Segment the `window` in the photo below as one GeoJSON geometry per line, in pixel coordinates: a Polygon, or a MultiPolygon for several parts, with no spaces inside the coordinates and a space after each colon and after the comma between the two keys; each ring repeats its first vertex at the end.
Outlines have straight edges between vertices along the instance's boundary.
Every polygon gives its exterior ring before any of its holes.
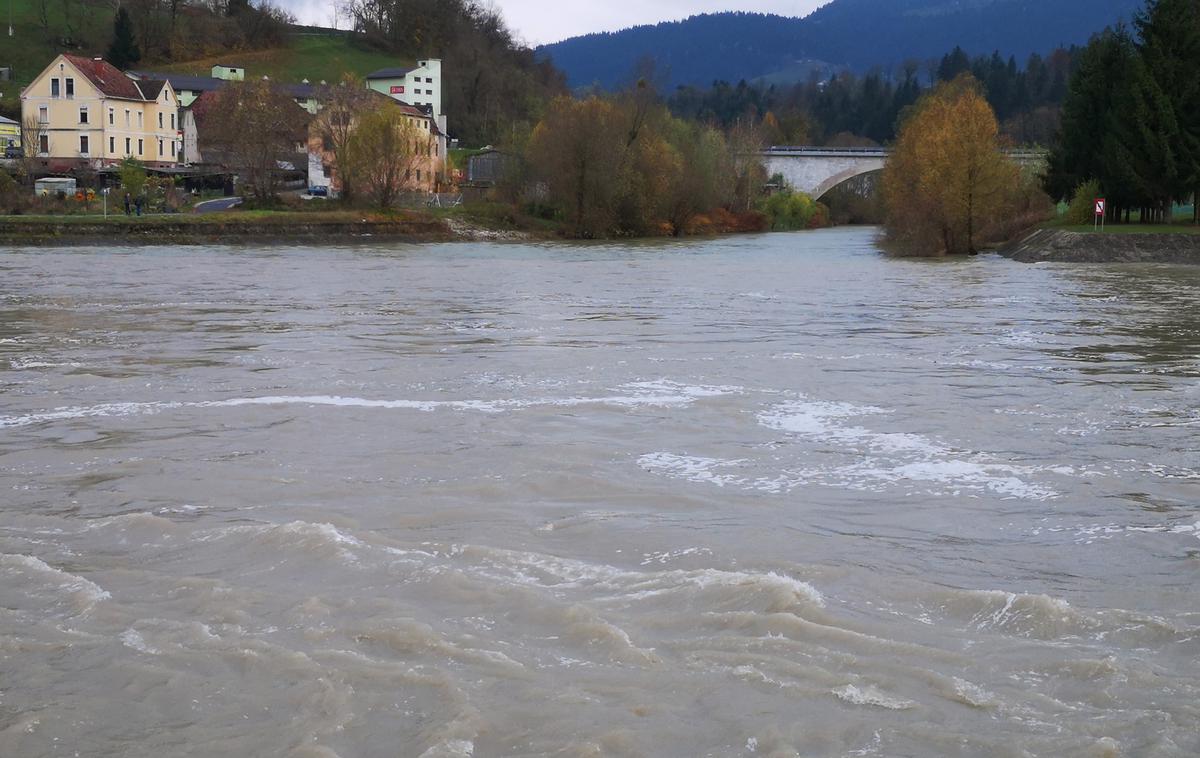
{"type": "Polygon", "coordinates": [[[88,109],[85,107],[81,107],[79,111],[79,124],[89,124],[88,115],[88,109]]]}
{"type": "Polygon", "coordinates": [[[114,109],[110,107],[108,110],[108,121],[109,125],[115,125],[115,113],[114,109]]]}
{"type": "Polygon", "coordinates": [[[173,159],[176,155],[176,142],[172,140],[171,145],[171,156],[173,159]]]}
{"type": "Polygon", "coordinates": [[[164,143],[162,139],[158,139],[158,156],[162,158],[165,154],[164,147],[164,143]]]}
{"type": "Polygon", "coordinates": [[[144,154],[143,143],[143,139],[137,139],[138,151],[138,155],[140,156],[144,154]]]}
{"type": "Polygon", "coordinates": [[[66,98],[69,99],[73,98],[74,94],[74,79],[69,77],[65,79],[65,88],[66,98]]]}
{"type": "Polygon", "coordinates": [[[51,98],[60,98],[60,80],[57,78],[51,78],[51,98]]]}
{"type": "Polygon", "coordinates": [[[39,135],[39,152],[44,155],[49,153],[49,146],[48,135],[39,135]]]}
{"type": "Polygon", "coordinates": [[[139,129],[143,128],[143,112],[138,110],[137,115],[137,125],[139,129]]]}
{"type": "Polygon", "coordinates": [[[131,154],[131,139],[127,137],[125,140],[125,153],[127,156],[131,154]]]}
{"type": "Polygon", "coordinates": [[[80,151],[81,155],[89,155],[89,137],[85,135],[81,135],[79,138],[80,151]]]}
{"type": "Polygon", "coordinates": [[[115,137],[109,136],[109,153],[114,155],[116,151],[115,148],[115,137]]]}
{"type": "Polygon", "coordinates": [[[433,83],[433,79],[428,77],[426,79],[427,84],[428,83],[433,83]]]}
{"type": "Polygon", "coordinates": [[[125,115],[125,125],[127,128],[130,127],[131,120],[130,117],[131,112],[128,108],[124,111],[125,115]]]}
{"type": "Polygon", "coordinates": [[[171,129],[174,130],[176,129],[176,114],[172,113],[170,116],[171,129]]]}
{"type": "Polygon", "coordinates": [[[160,129],[164,128],[164,115],[161,111],[158,114],[158,128],[160,129]]]}
{"type": "Polygon", "coordinates": [[[39,124],[49,124],[48,111],[48,107],[44,105],[39,107],[38,120],[39,124]]]}

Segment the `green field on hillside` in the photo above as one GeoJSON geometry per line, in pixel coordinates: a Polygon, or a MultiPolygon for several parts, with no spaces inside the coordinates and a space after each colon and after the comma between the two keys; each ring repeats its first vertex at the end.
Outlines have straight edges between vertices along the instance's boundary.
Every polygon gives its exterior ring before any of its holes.
{"type": "Polygon", "coordinates": [[[13,82],[0,83],[0,90],[8,97],[12,85],[24,86],[35,76],[60,52],[74,52],[93,56],[107,48],[111,37],[114,10],[111,2],[91,0],[70,3],[72,10],[70,28],[74,31],[67,40],[68,25],[63,4],[56,2],[47,2],[47,26],[43,26],[38,16],[39,3],[34,0],[0,0],[0,36],[0,66],[11,66],[13,70],[13,82]],[[14,36],[7,37],[8,16],[11,4],[14,36]]]}
{"type": "MultiPolygon", "coordinates": [[[[84,55],[102,55],[110,43],[114,10],[110,0],[80,0],[71,3],[71,39],[65,39],[68,26],[63,3],[47,2],[47,25],[43,25],[38,15],[39,3],[35,0],[0,0],[0,66],[13,68],[12,82],[0,82],[0,115],[19,113],[19,92],[60,52],[72,52],[84,55]],[[11,2],[14,36],[7,37],[8,10],[11,2]]],[[[234,51],[207,59],[183,62],[142,61],[138,68],[181,73],[208,74],[213,63],[232,61],[246,65],[250,76],[267,76],[285,83],[299,82],[306,78],[311,82],[336,81],[346,72],[362,75],[383,67],[403,66],[413,62],[357,45],[350,36],[296,33],[286,48],[252,51],[234,51]]]]}
{"type": "Polygon", "coordinates": [[[215,57],[193,61],[142,66],[167,72],[209,75],[212,65],[219,62],[240,64],[246,68],[248,77],[268,76],[273,80],[292,83],[307,79],[313,83],[338,81],[346,71],[361,76],[381,68],[404,66],[413,62],[357,45],[347,36],[294,35],[289,47],[255,51],[235,51],[215,57]]]}

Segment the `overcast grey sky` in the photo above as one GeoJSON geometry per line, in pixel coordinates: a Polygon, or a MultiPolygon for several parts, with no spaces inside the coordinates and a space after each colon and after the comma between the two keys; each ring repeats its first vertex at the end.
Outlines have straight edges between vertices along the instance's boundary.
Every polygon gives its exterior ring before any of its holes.
{"type": "MultiPolygon", "coordinates": [[[[492,0],[500,9],[510,28],[528,43],[537,45],[595,31],[610,31],[634,25],[679,19],[699,13],[735,10],[768,12],[792,16],[804,16],[829,0],[492,0]]],[[[275,0],[289,9],[303,22],[328,26],[333,22],[334,0],[275,0]]]]}

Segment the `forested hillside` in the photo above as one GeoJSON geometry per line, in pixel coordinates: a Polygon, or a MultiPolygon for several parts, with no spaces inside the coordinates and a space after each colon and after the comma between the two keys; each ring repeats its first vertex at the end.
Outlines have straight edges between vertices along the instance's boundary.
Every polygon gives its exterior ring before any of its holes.
{"type": "MultiPolygon", "coordinates": [[[[139,57],[127,66],[204,74],[215,61],[234,60],[246,66],[252,76],[267,75],[276,81],[337,80],[346,73],[362,76],[379,68],[410,65],[418,56],[443,58],[444,106],[453,136],[475,144],[495,142],[517,130],[530,128],[540,104],[565,90],[565,80],[551,64],[537,61],[533,51],[516,42],[498,12],[464,0],[349,0],[341,6],[353,24],[352,31],[337,33],[293,25],[292,17],[265,0],[125,0],[119,5],[129,14],[139,57]]],[[[61,51],[106,56],[113,37],[115,4],[110,0],[12,0],[15,36],[0,45],[0,65],[13,67],[13,84],[0,87],[0,115],[19,116],[19,90],[61,51]]]]}
{"type": "Polygon", "coordinates": [[[835,0],[803,19],[751,13],[725,13],[695,16],[686,20],[576,37],[538,49],[566,73],[571,86],[619,87],[646,58],[651,59],[667,87],[688,84],[704,86],[718,80],[734,82],[772,76],[788,70],[809,71],[812,67],[797,67],[797,61],[817,61],[862,72],[878,67],[890,68],[911,60],[924,63],[960,45],[970,55],[999,53],[1005,58],[1014,54],[1020,61],[1035,52],[1044,54],[1057,47],[1086,43],[1091,35],[1120,20],[1129,19],[1142,0],[835,0]]]}

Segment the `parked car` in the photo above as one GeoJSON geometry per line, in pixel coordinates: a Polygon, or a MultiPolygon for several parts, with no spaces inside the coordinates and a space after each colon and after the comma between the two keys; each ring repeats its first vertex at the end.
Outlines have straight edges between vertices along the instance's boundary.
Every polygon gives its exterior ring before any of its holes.
{"type": "Polygon", "coordinates": [[[308,194],[317,197],[321,197],[328,198],[328,186],[313,186],[308,189],[308,194]]]}

